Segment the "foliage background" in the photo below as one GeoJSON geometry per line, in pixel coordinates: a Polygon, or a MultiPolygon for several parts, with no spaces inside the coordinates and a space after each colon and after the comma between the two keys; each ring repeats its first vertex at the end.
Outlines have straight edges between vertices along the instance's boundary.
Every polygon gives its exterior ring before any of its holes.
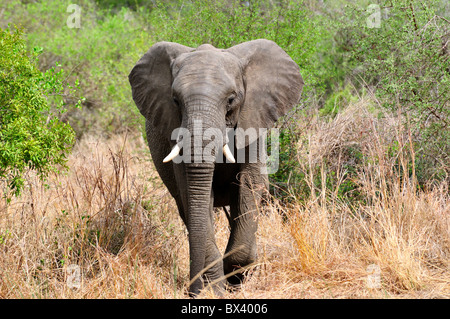
{"type": "MultiPolygon", "coordinates": [[[[2,201],[0,207],[0,262],[8,267],[0,268],[0,295],[21,297],[181,297],[187,285],[187,253],[183,227],[176,215],[175,208],[152,168],[143,135],[143,119],[133,103],[127,76],[136,61],[157,41],[172,41],[195,47],[206,42],[222,48],[259,37],[274,40],[298,63],[306,83],[301,103],[277,123],[281,133],[280,169],[270,177],[272,198],[263,215],[259,232],[261,264],[247,287],[237,294],[241,297],[286,296],[286,290],[291,297],[356,296],[398,297],[449,296],[449,239],[448,188],[449,180],[450,5],[446,0],[313,1],[309,0],[283,1],[141,0],[75,1],[81,9],[81,28],[69,28],[67,7],[74,1],[40,0],[5,0],[0,6],[2,64],[20,61],[30,70],[25,75],[15,70],[20,88],[38,98],[15,100],[21,111],[15,135],[6,136],[6,117],[0,114],[1,158],[0,178],[7,183],[1,187],[6,196],[10,186],[23,185],[23,197],[2,201]],[[66,267],[71,262],[84,268],[85,287],[79,291],[68,290],[65,284],[66,267]],[[383,276],[382,290],[368,290],[363,282],[366,266],[372,263],[380,265],[383,276]],[[42,123],[42,118],[51,132],[38,143],[32,143],[33,123],[42,123]],[[380,23],[374,29],[369,23],[377,12],[368,7],[378,4],[380,23]],[[11,51],[3,41],[14,36],[18,49],[11,51]],[[5,159],[12,149],[19,154],[13,165],[5,159]],[[35,116],[41,120],[29,122],[24,114],[35,116]],[[69,168],[64,174],[60,169],[67,159],[69,168]],[[18,145],[6,144],[7,138],[18,145]]],[[[227,232],[226,220],[221,216],[217,222],[219,246],[226,244],[227,232]]],[[[6,113],[9,87],[2,82],[1,110],[6,113]]]]}
{"type": "MultiPolygon", "coordinates": [[[[379,2],[380,26],[372,29],[367,23],[371,13],[368,1],[349,2],[335,1],[316,3],[309,1],[201,1],[78,1],[81,10],[81,28],[68,28],[67,21],[71,12],[66,12],[70,1],[8,1],[2,6],[2,28],[11,22],[21,24],[26,31],[28,48],[44,48],[39,56],[39,68],[44,71],[55,68],[67,71],[67,83],[73,85],[78,81],[80,88],[78,96],[63,96],[68,111],[64,116],[76,133],[78,139],[88,132],[107,135],[141,127],[143,122],[132,102],[126,77],[131,67],[152,44],[158,41],[171,41],[194,47],[206,42],[224,48],[247,40],[263,38],[274,40],[300,65],[306,85],[301,105],[289,115],[282,125],[285,150],[291,150],[300,136],[294,121],[306,110],[318,108],[323,117],[333,117],[349,102],[364,94],[374,94],[380,104],[394,112],[401,112],[410,126],[416,146],[417,175],[424,186],[430,179],[448,179],[449,147],[448,121],[450,96],[448,34],[448,4],[444,1],[425,1],[403,0],[379,2]],[[85,97],[82,110],[73,107],[81,96],[85,97]]],[[[287,163],[273,179],[280,187],[286,179],[285,171],[295,163],[295,154],[285,153],[283,163],[287,163]]]]}
{"type": "Polygon", "coordinates": [[[27,170],[35,170],[42,178],[47,176],[49,171],[57,171],[57,165],[64,165],[67,156],[74,142],[74,132],[68,124],[60,122],[60,116],[65,112],[64,103],[60,98],[66,88],[63,84],[63,70],[56,71],[54,67],[42,72],[36,67],[37,56],[41,48],[35,47],[30,58],[26,49],[21,30],[17,29],[11,33],[9,29],[0,30],[1,47],[0,52],[0,85],[1,89],[0,102],[2,106],[0,113],[0,177],[8,183],[10,189],[18,195],[25,181],[23,176],[27,170]]]}

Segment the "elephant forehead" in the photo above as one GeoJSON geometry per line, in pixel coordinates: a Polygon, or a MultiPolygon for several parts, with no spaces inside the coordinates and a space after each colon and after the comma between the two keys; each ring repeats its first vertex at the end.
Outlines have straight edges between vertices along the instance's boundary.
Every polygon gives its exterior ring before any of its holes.
{"type": "Polygon", "coordinates": [[[219,50],[201,50],[182,54],[174,60],[172,69],[174,77],[178,75],[181,72],[201,71],[206,72],[210,71],[223,72],[234,74],[240,70],[239,61],[236,57],[226,52],[219,50]]]}
{"type": "Polygon", "coordinates": [[[172,87],[173,91],[175,92],[186,101],[190,99],[193,96],[209,96],[211,97],[224,94],[234,89],[235,82],[230,77],[221,77],[215,72],[206,74],[200,70],[196,73],[191,73],[190,76],[180,76],[174,79],[172,87]]]}
{"type": "Polygon", "coordinates": [[[234,90],[242,77],[238,60],[233,56],[225,52],[217,51],[197,51],[181,55],[176,61],[174,61],[172,70],[174,79],[173,84],[173,88],[175,91],[193,94],[201,93],[206,94],[213,92],[219,94],[234,90]]]}
{"type": "Polygon", "coordinates": [[[210,44],[204,44],[200,45],[196,50],[198,51],[205,50],[219,50],[217,49],[212,45],[210,44]]]}

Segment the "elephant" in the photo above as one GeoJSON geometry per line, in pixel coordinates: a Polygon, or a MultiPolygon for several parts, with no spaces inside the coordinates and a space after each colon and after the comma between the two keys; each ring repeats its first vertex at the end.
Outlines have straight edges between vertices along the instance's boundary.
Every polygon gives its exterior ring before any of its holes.
{"type": "Polygon", "coordinates": [[[207,43],[194,48],[171,42],[159,42],[152,45],[133,67],[129,75],[132,97],[141,114],[145,117],[145,128],[151,156],[158,173],[176,203],[180,215],[188,231],[190,266],[189,296],[195,297],[209,284],[218,292],[224,291],[227,284],[238,285],[243,277],[238,272],[256,261],[257,212],[264,192],[268,186],[267,171],[264,170],[265,163],[260,157],[250,162],[248,153],[252,145],[261,144],[265,134],[232,134],[236,131],[245,132],[252,128],[259,132],[272,127],[279,117],[284,115],[299,102],[304,83],[299,66],[274,41],[259,39],[238,44],[227,49],[219,49],[207,43]],[[230,237],[223,257],[216,245],[214,227],[214,207],[229,207],[230,237]],[[237,162],[234,155],[243,151],[244,155],[237,162]],[[215,146],[209,153],[204,151],[212,142],[215,146]],[[214,134],[208,135],[207,130],[213,130],[214,134]]]}

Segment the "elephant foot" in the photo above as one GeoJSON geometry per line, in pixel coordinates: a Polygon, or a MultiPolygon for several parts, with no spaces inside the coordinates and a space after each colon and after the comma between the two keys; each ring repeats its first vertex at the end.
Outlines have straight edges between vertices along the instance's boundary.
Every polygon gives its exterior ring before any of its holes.
{"type": "Polygon", "coordinates": [[[224,275],[220,278],[215,280],[211,280],[211,278],[208,278],[202,279],[203,284],[203,288],[193,291],[189,291],[189,297],[194,299],[201,295],[203,292],[208,291],[208,290],[213,292],[217,297],[222,297],[226,290],[226,281],[224,275]]]}
{"type": "Polygon", "coordinates": [[[207,282],[206,289],[212,289],[213,292],[215,296],[219,297],[223,296],[226,290],[225,287],[225,283],[226,281],[224,276],[222,276],[222,278],[218,280],[208,283],[207,282]]]}
{"type": "Polygon", "coordinates": [[[221,260],[216,267],[205,272],[204,279],[204,281],[206,289],[212,289],[215,295],[217,296],[221,296],[224,294],[225,290],[226,279],[225,278],[223,268],[223,264],[222,260],[221,260]]]}
{"type": "Polygon", "coordinates": [[[249,275],[248,268],[255,262],[256,258],[249,258],[242,262],[233,261],[229,259],[224,260],[224,272],[227,279],[228,284],[231,289],[234,289],[240,286],[243,282],[245,278],[249,275]]]}
{"type": "Polygon", "coordinates": [[[227,281],[230,288],[233,290],[236,288],[240,287],[240,286],[244,280],[245,276],[245,274],[243,273],[238,273],[227,277],[227,281]]]}
{"type": "Polygon", "coordinates": [[[232,269],[234,270],[230,272],[226,275],[227,279],[227,288],[232,291],[238,288],[239,288],[246,278],[248,278],[249,274],[248,269],[247,267],[237,267],[232,269]]]}
{"type": "Polygon", "coordinates": [[[223,260],[221,255],[216,255],[216,258],[208,258],[209,264],[200,278],[200,287],[196,287],[194,290],[192,286],[189,295],[191,298],[195,298],[200,295],[205,291],[209,290],[213,291],[215,295],[219,297],[223,295],[225,291],[226,280],[224,275],[223,266],[223,260]]]}

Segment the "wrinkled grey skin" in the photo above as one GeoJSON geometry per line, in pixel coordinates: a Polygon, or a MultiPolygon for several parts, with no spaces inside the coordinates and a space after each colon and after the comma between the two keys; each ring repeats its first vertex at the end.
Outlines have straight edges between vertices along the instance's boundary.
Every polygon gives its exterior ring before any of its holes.
{"type": "MultiPolygon", "coordinates": [[[[227,49],[217,49],[207,43],[195,49],[175,43],[163,42],[157,43],[136,63],[129,76],[133,98],[142,115],[146,118],[146,129],[149,146],[155,166],[164,183],[175,200],[180,214],[189,231],[191,296],[197,295],[203,287],[203,282],[214,282],[214,289],[221,292],[225,283],[224,275],[254,262],[256,258],[256,240],[255,235],[257,228],[256,214],[263,190],[267,187],[267,178],[261,171],[262,161],[252,163],[218,163],[213,159],[206,158],[200,163],[162,163],[177,142],[171,139],[172,130],[180,127],[187,128],[192,135],[204,134],[193,130],[193,120],[202,120],[203,129],[217,128],[224,132],[226,128],[271,128],[277,119],[298,103],[303,85],[303,81],[296,63],[274,42],[262,39],[243,43],[227,49]],[[218,249],[215,241],[213,208],[230,205],[230,223],[231,233],[224,259],[218,249]],[[198,273],[215,262],[201,277],[198,273]]],[[[236,148],[249,148],[248,144],[256,141],[235,139],[236,148]]],[[[191,154],[200,146],[191,144],[191,154]]],[[[234,276],[227,279],[232,283],[240,278],[234,276]]]]}

